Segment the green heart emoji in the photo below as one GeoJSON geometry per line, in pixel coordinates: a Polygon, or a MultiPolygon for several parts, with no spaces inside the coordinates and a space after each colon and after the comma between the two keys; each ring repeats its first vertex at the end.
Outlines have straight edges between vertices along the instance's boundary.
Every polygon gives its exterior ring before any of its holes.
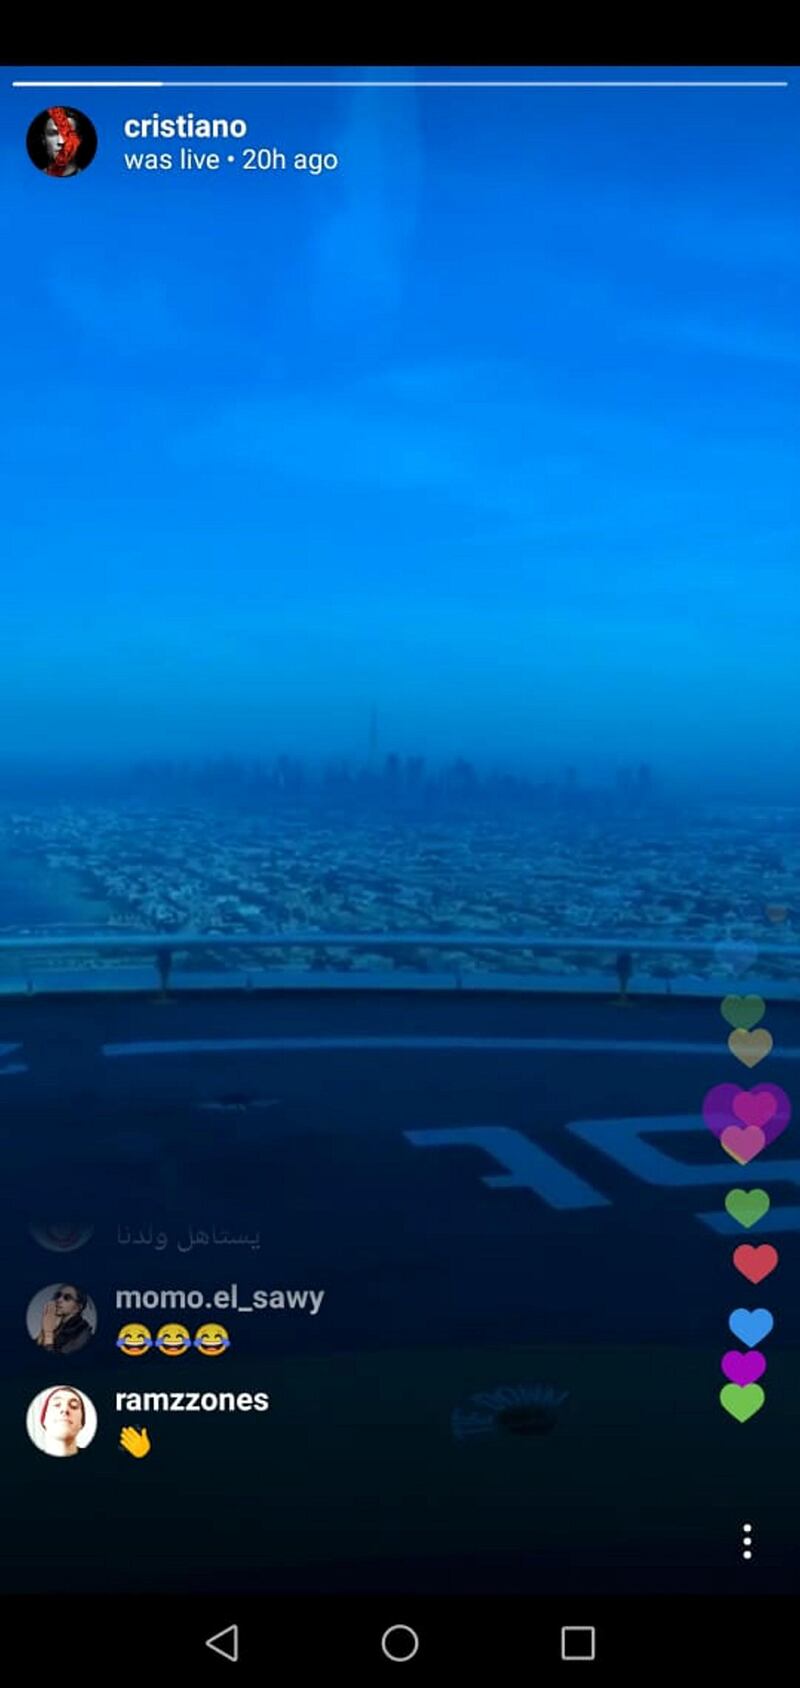
{"type": "Polygon", "coordinates": [[[750,1030],[762,1019],[766,1010],[766,1004],[760,995],[727,995],[721,1003],[721,1013],[728,1023],[736,1029],[750,1030]]]}
{"type": "Polygon", "coordinates": [[[725,1208],[732,1218],[745,1228],[751,1228],[767,1213],[771,1205],[769,1196],[765,1191],[759,1188],[748,1191],[737,1188],[727,1193],[725,1200],[725,1208]]]}
{"type": "Polygon", "coordinates": [[[743,1423],[760,1411],[765,1401],[765,1392],[760,1385],[753,1383],[744,1386],[728,1383],[720,1390],[720,1401],[724,1409],[739,1422],[743,1423]]]}

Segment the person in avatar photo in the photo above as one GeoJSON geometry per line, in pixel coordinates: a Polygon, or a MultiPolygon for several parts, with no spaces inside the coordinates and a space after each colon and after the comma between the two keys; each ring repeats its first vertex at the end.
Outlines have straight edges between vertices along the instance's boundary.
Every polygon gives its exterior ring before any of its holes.
{"type": "Polygon", "coordinates": [[[93,124],[83,113],[74,108],[55,105],[39,114],[30,125],[27,136],[27,150],[32,162],[44,174],[54,177],[70,177],[82,173],[93,160],[97,147],[97,136],[93,124]]]}
{"type": "Polygon", "coordinates": [[[27,1321],[29,1332],[38,1346],[57,1355],[70,1355],[85,1347],[94,1334],[96,1326],[96,1314],[85,1290],[72,1282],[49,1286],[33,1298],[28,1310],[27,1321]]]}
{"type": "Polygon", "coordinates": [[[92,1403],[77,1390],[62,1384],[38,1395],[28,1408],[27,1427],[29,1436],[39,1450],[54,1457],[70,1457],[83,1450],[92,1440],[96,1431],[97,1417],[92,1403]]]}

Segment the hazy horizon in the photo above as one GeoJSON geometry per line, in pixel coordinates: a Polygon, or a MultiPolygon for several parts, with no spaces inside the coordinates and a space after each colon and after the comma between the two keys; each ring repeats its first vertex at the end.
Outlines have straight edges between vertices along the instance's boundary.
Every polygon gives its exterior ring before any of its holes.
{"type": "Polygon", "coordinates": [[[163,770],[172,767],[193,775],[212,773],[215,765],[232,762],[243,774],[259,768],[269,775],[284,756],[305,770],[310,797],[326,771],[343,770],[352,777],[369,772],[379,782],[384,776],[388,759],[396,756],[401,766],[419,759],[423,764],[422,780],[436,781],[459,763],[468,763],[480,785],[496,778],[510,778],[549,788],[562,788],[572,781],[578,792],[613,792],[627,775],[634,779],[643,766],[647,768],[649,802],[657,804],[717,802],[800,810],[800,783],[787,785],[786,777],[771,778],[766,771],[743,782],[723,769],[711,775],[655,764],[646,756],[595,766],[543,760],[469,756],[468,747],[448,755],[430,756],[418,748],[383,747],[372,764],[366,752],[331,749],[317,754],[313,746],[288,749],[284,744],[247,753],[225,745],[218,749],[165,752],[161,746],[150,746],[137,755],[49,759],[0,757],[0,801],[16,792],[47,795],[49,786],[61,798],[71,779],[84,796],[94,780],[122,790],[134,788],[148,766],[163,770]]]}

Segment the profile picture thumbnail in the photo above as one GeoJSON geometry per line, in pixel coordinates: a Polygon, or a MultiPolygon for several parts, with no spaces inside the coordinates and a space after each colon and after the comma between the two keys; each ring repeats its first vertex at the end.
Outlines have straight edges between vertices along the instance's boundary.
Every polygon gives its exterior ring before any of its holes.
{"type": "Polygon", "coordinates": [[[97,1314],[95,1305],[84,1289],[76,1283],[66,1280],[46,1286],[31,1299],[26,1312],[26,1322],[29,1335],[43,1351],[61,1355],[72,1355],[85,1347],[94,1335],[97,1327],[97,1314]]]}
{"type": "Polygon", "coordinates": [[[31,1238],[48,1251],[60,1253],[72,1252],[86,1244],[93,1237],[94,1225],[69,1221],[60,1221],[56,1223],[32,1221],[29,1227],[31,1238]]]}
{"type": "Polygon", "coordinates": [[[97,150],[97,133],[91,121],[85,114],[73,107],[54,105],[39,113],[29,125],[26,140],[28,154],[32,162],[43,174],[53,177],[72,177],[82,173],[92,162],[97,150]]]}
{"type": "Polygon", "coordinates": [[[55,1457],[69,1457],[86,1449],[94,1438],[97,1427],[97,1415],[95,1407],[87,1395],[69,1385],[61,1384],[39,1393],[29,1405],[26,1417],[26,1427],[30,1439],[39,1450],[55,1457]]]}

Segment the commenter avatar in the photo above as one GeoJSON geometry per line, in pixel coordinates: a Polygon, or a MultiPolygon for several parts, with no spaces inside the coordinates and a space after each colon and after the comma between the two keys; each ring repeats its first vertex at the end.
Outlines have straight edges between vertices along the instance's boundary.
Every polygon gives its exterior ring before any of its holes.
{"type": "Polygon", "coordinates": [[[29,1334],[39,1347],[57,1356],[69,1355],[78,1352],[87,1345],[95,1333],[97,1325],[97,1314],[94,1304],[84,1289],[72,1282],[63,1282],[49,1285],[34,1296],[27,1309],[26,1321],[29,1334]]]}
{"type": "Polygon", "coordinates": [[[86,1448],[94,1438],[97,1426],[97,1415],[93,1403],[79,1391],[67,1385],[60,1385],[37,1395],[28,1408],[26,1426],[30,1439],[39,1450],[55,1457],[69,1457],[86,1448]]]}
{"type": "Polygon", "coordinates": [[[76,108],[55,105],[39,113],[30,124],[26,138],[27,151],[32,163],[45,175],[57,178],[72,177],[82,173],[93,162],[97,149],[97,133],[90,119],[76,108]]]}

